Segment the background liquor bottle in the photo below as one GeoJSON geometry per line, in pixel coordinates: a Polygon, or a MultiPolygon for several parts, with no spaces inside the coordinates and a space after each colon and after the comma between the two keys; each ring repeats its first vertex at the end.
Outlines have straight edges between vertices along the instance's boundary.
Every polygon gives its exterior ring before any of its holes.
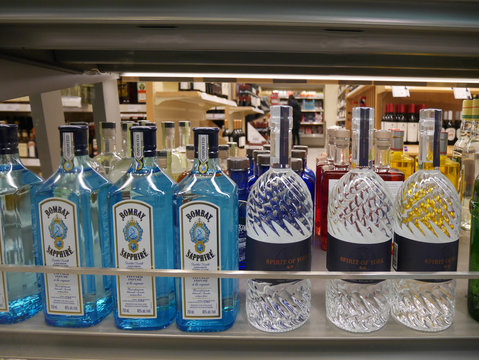
{"type": "Polygon", "coordinates": [[[313,202],[313,206],[314,206],[315,198],[315,189],[316,177],[312,178],[305,170],[305,166],[307,155],[306,150],[294,149],[291,152],[291,156],[294,158],[300,158],[303,162],[302,171],[300,176],[306,184],[311,195],[311,198],[313,202]]]}
{"type": "MultiPolygon", "coordinates": [[[[448,140],[449,134],[446,132],[441,132],[440,137],[440,169],[441,173],[447,177],[451,182],[456,189],[459,190],[459,182],[460,164],[448,158],[447,153],[448,140]]],[[[426,169],[432,169],[430,163],[427,163],[426,169]]]]}
{"type": "Polygon", "coordinates": [[[176,149],[176,150],[182,157],[186,159],[186,146],[189,142],[190,144],[191,130],[191,125],[190,121],[180,121],[178,122],[179,130],[179,145],[176,149]]]}
{"type": "Polygon", "coordinates": [[[384,130],[388,130],[395,127],[394,110],[394,104],[385,104],[385,111],[383,116],[381,120],[381,128],[384,130]]]}
{"type": "Polygon", "coordinates": [[[463,179],[462,184],[462,196],[461,203],[462,209],[461,228],[465,230],[470,230],[471,226],[471,218],[469,210],[469,205],[473,192],[475,179],[479,174],[479,99],[474,99],[472,102],[472,109],[463,108],[463,110],[466,114],[470,113],[472,124],[471,135],[462,157],[462,164],[461,171],[463,179]]]}
{"type": "Polygon", "coordinates": [[[303,159],[304,167],[304,172],[315,181],[316,181],[316,177],[314,171],[309,168],[308,168],[307,164],[308,152],[308,146],[302,145],[294,145],[293,148],[295,151],[296,149],[305,151],[305,152],[304,156],[300,157],[303,159]]]}
{"type": "Polygon", "coordinates": [[[328,218],[327,220],[328,202],[329,196],[335,184],[342,176],[348,172],[350,168],[349,149],[349,142],[350,134],[349,130],[343,129],[338,129],[335,133],[335,153],[334,164],[332,165],[323,166],[321,170],[320,181],[320,186],[316,190],[319,194],[319,200],[316,204],[316,219],[319,219],[319,230],[316,223],[316,233],[320,234],[321,249],[327,250],[327,230],[328,218]]]}
{"type": "MultiPolygon", "coordinates": [[[[33,194],[43,179],[24,167],[19,158],[18,149],[17,125],[0,124],[0,131],[0,260],[0,264],[27,265],[35,265],[35,260],[32,225],[35,224],[36,211],[33,205],[33,194]]],[[[41,310],[40,290],[37,275],[33,273],[0,272],[0,323],[15,323],[29,318],[41,310]]]]}
{"type": "Polygon", "coordinates": [[[117,173],[121,176],[126,173],[130,166],[132,161],[131,154],[131,143],[130,128],[134,125],[134,121],[121,121],[121,132],[122,146],[120,152],[118,153],[121,159],[121,160],[116,163],[113,172],[117,173]]]}
{"type": "Polygon", "coordinates": [[[406,142],[407,140],[408,118],[406,117],[405,104],[398,104],[397,106],[397,110],[395,116],[396,127],[404,132],[403,137],[403,142],[406,142]]]}
{"type": "MultiPolygon", "coordinates": [[[[470,203],[471,221],[470,243],[469,266],[469,271],[479,271],[479,178],[476,178],[474,186],[474,193],[470,203]]],[[[467,295],[468,311],[471,317],[478,321],[479,321],[479,279],[469,279],[468,282],[468,295],[467,295]]]]}
{"type": "Polygon", "coordinates": [[[238,189],[238,242],[239,264],[239,269],[244,271],[245,267],[246,235],[246,205],[249,193],[248,188],[248,176],[249,162],[247,158],[228,158],[227,160],[228,174],[232,181],[236,182],[238,189]]]}
{"type": "Polygon", "coordinates": [[[116,124],[111,122],[100,122],[100,134],[101,144],[100,153],[93,159],[93,163],[95,170],[104,176],[113,183],[117,181],[124,173],[119,171],[114,171],[117,164],[121,159],[120,155],[116,152],[116,135],[115,137],[116,124]]]}
{"type": "Polygon", "coordinates": [[[418,126],[419,120],[417,115],[416,112],[415,104],[408,104],[407,110],[407,114],[406,116],[408,121],[407,138],[407,143],[410,144],[418,144],[418,126]]]}
{"type": "Polygon", "coordinates": [[[264,144],[263,146],[263,150],[270,151],[271,147],[271,144],[264,144]]]}
{"type": "Polygon", "coordinates": [[[193,166],[194,158],[194,145],[189,144],[187,145],[186,146],[187,168],[186,169],[178,178],[178,183],[186,177],[190,172],[193,166]]]}
{"type": "Polygon", "coordinates": [[[253,154],[254,150],[261,150],[262,148],[258,146],[249,146],[246,150],[247,157],[249,161],[249,167],[248,174],[248,178],[254,174],[254,159],[253,154]]]}
{"type": "MultiPolygon", "coordinates": [[[[37,260],[40,265],[77,267],[111,267],[111,241],[109,223],[108,195],[111,185],[105,178],[91,168],[88,155],[87,125],[66,125],[59,127],[62,155],[58,170],[39,186],[34,196],[35,206],[38,212],[35,236],[37,260]]],[[[55,274],[41,275],[41,282],[45,320],[49,325],[65,327],[84,327],[91,326],[99,322],[112,311],[111,278],[107,276],[55,274]]]]}
{"type": "Polygon", "coordinates": [[[248,188],[250,191],[252,187],[256,181],[259,176],[258,173],[259,169],[258,168],[258,162],[257,157],[258,159],[259,154],[265,154],[270,152],[266,150],[255,150],[253,151],[254,167],[254,171],[253,175],[248,178],[248,188]]]}
{"type": "Polygon", "coordinates": [[[230,149],[229,145],[219,145],[218,148],[218,152],[219,164],[222,171],[226,173],[227,169],[227,160],[229,156],[230,149]]]}
{"type": "Polygon", "coordinates": [[[222,135],[222,137],[225,142],[227,142],[231,141],[232,130],[225,126],[222,135]]]}
{"type": "MultiPolygon", "coordinates": [[[[440,163],[439,144],[441,128],[441,110],[427,109],[420,111],[419,136],[419,170],[405,181],[395,201],[395,231],[393,247],[393,266],[396,271],[424,271],[428,272],[445,271],[456,271],[460,228],[460,201],[456,190],[451,183],[439,170],[440,163]],[[426,170],[426,163],[431,163],[435,170],[426,170]]],[[[429,280],[421,281],[410,279],[392,280],[391,311],[396,320],[413,329],[431,332],[444,330],[452,324],[455,311],[455,280],[429,280]]]]}
{"type": "MultiPolygon", "coordinates": [[[[305,183],[289,166],[289,153],[292,123],[292,108],[288,106],[271,106],[270,124],[271,128],[271,168],[259,178],[250,191],[247,207],[246,229],[247,233],[246,258],[246,269],[250,270],[291,271],[309,271],[311,267],[311,242],[313,230],[313,208],[310,194],[305,183]],[[299,208],[296,204],[303,204],[299,208]]],[[[247,281],[246,298],[246,311],[249,323],[254,327],[265,332],[282,332],[296,329],[308,320],[311,309],[311,280],[271,280],[251,279],[247,281]]]]}
{"type": "Polygon", "coordinates": [[[162,131],[162,135],[163,149],[170,150],[169,154],[171,157],[171,176],[174,181],[177,181],[178,177],[185,171],[186,167],[186,157],[183,153],[176,151],[175,146],[175,123],[171,121],[161,121],[162,131]]]}
{"type": "Polygon", "coordinates": [[[270,153],[261,153],[263,154],[258,154],[257,160],[258,172],[258,179],[265,173],[270,169],[270,165],[271,161],[270,153]]]}
{"type": "MultiPolygon", "coordinates": [[[[117,268],[136,269],[174,269],[174,230],[172,206],[175,184],[159,167],[156,160],[156,127],[132,126],[131,137],[134,151],[131,155],[134,160],[126,175],[110,190],[111,233],[113,237],[115,264],[117,268]],[[141,253],[142,256],[134,256],[141,253]]],[[[115,305],[114,316],[116,327],[123,329],[139,330],[164,328],[172,322],[176,314],[174,278],[139,276],[118,276],[116,280],[113,293],[115,305]]]]}
{"type": "Polygon", "coordinates": [[[405,180],[414,173],[415,169],[415,162],[413,158],[404,153],[403,148],[403,134],[402,130],[394,129],[391,132],[391,152],[390,163],[392,168],[400,170],[404,174],[405,180]]]}
{"type": "Polygon", "coordinates": [[[454,145],[457,139],[456,138],[456,131],[455,124],[453,120],[453,114],[452,110],[448,110],[450,111],[444,111],[445,118],[444,119],[444,126],[445,130],[448,134],[448,145],[454,145]]]}
{"type": "Polygon", "coordinates": [[[398,190],[404,181],[405,176],[403,172],[390,166],[391,144],[391,132],[387,130],[379,130],[374,132],[375,144],[375,156],[374,171],[384,180],[387,187],[394,200],[398,190]]]}
{"type": "Polygon", "coordinates": [[[28,157],[31,158],[36,158],[38,157],[37,153],[37,149],[35,137],[35,132],[33,127],[31,130],[30,137],[28,143],[28,157]]]}
{"type": "Polygon", "coordinates": [[[246,141],[246,137],[244,132],[242,128],[242,120],[234,120],[234,129],[232,135],[232,141],[236,143],[239,149],[240,148],[244,148],[245,146],[246,141]]]}
{"type": "Polygon", "coordinates": [[[163,171],[163,172],[171,178],[172,178],[171,173],[171,151],[169,150],[158,150],[157,153],[157,157],[159,166],[163,171]]]}
{"type": "MultiPolygon", "coordinates": [[[[181,269],[222,270],[238,270],[238,203],[237,186],[220,169],[218,159],[218,128],[194,128],[195,156],[194,164],[190,174],[177,185],[174,201],[175,213],[176,253],[176,267],[181,269]]],[[[239,279],[195,278],[177,278],[176,289],[177,308],[176,323],[182,331],[220,331],[231,327],[235,320],[239,307],[239,279]],[[203,289],[201,293],[193,291],[199,284],[203,289]]]]}
{"type": "MultiPolygon", "coordinates": [[[[354,140],[358,140],[358,154],[352,159],[357,165],[334,185],[329,198],[328,213],[328,232],[327,267],[328,271],[389,271],[391,258],[391,242],[393,235],[393,201],[385,182],[372,168],[372,145],[374,133],[374,109],[366,107],[353,108],[352,127],[354,140]],[[353,261],[344,261],[345,258],[353,261]]],[[[353,332],[365,333],[378,330],[387,323],[389,316],[389,281],[363,281],[334,279],[328,281],[326,291],[326,316],[333,324],[342,329],[353,332]]],[[[387,152],[383,149],[384,134],[390,133],[386,130],[380,130],[380,136],[376,138],[376,144],[383,153],[387,152]]]]}
{"type": "Polygon", "coordinates": [[[230,141],[232,142],[228,142],[227,144],[229,147],[229,157],[236,157],[237,155],[237,144],[238,143],[230,141]]]}

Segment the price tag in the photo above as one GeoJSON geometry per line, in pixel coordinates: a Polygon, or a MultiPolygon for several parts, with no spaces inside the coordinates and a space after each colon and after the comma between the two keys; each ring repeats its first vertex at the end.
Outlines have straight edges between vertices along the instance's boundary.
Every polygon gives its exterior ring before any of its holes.
{"type": "Polygon", "coordinates": [[[392,93],[393,97],[409,97],[410,95],[408,88],[405,86],[392,86],[392,93]]]}
{"type": "Polygon", "coordinates": [[[455,99],[470,99],[471,97],[470,89],[468,88],[453,88],[454,96],[455,99]]]}

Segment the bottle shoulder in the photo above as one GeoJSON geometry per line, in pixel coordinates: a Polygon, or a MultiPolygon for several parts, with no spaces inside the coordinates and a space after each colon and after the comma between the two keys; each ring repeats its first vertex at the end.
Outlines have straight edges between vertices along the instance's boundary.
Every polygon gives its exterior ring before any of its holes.
{"type": "Polygon", "coordinates": [[[168,194],[172,195],[177,184],[160,169],[156,168],[148,172],[138,173],[133,171],[129,171],[122,176],[112,187],[110,191],[110,194],[130,192],[132,191],[146,195],[150,193],[153,197],[156,194],[168,194]]]}
{"type": "Polygon", "coordinates": [[[176,187],[175,196],[180,197],[190,194],[195,194],[204,196],[219,197],[231,197],[233,193],[237,197],[237,185],[222,172],[219,172],[215,174],[202,175],[194,173],[191,173],[182,180],[176,187]]]}

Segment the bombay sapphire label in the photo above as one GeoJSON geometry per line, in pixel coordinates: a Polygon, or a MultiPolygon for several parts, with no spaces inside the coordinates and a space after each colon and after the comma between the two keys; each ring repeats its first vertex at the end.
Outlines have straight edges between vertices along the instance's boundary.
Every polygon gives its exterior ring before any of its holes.
{"type": "Polygon", "coordinates": [[[199,168],[199,172],[203,174],[207,172],[208,168],[208,161],[209,157],[208,152],[209,150],[208,135],[205,135],[202,134],[198,135],[198,152],[199,168]]]}
{"type": "Polygon", "coordinates": [[[134,132],[133,135],[133,156],[136,161],[136,170],[140,170],[142,169],[144,164],[143,159],[143,133],[141,132],[134,132]]]}
{"type": "Polygon", "coordinates": [[[245,261],[246,241],[246,208],[247,202],[243,200],[239,200],[239,205],[238,238],[238,243],[239,263],[244,265],[245,261]]]}
{"type": "MultiPolygon", "coordinates": [[[[153,209],[147,203],[135,200],[125,200],[113,205],[114,233],[116,267],[124,269],[154,269],[154,263],[153,209]]],[[[118,316],[122,318],[156,318],[156,295],[154,277],[148,276],[117,276],[117,300],[118,316]]]]}
{"type": "Polygon", "coordinates": [[[69,171],[73,169],[74,147],[74,134],[70,132],[64,132],[63,135],[63,147],[62,149],[63,157],[65,161],[63,165],[63,167],[65,171],[69,171]]]}
{"type": "Polygon", "coordinates": [[[444,243],[429,243],[421,241],[412,240],[395,233],[393,247],[393,268],[397,271],[411,271],[428,272],[451,271],[456,271],[457,267],[458,249],[459,239],[444,243]]]}
{"type": "MultiPolygon", "coordinates": [[[[353,243],[348,241],[344,241],[337,238],[328,233],[327,236],[328,241],[327,258],[327,267],[328,271],[348,271],[357,272],[380,271],[390,271],[391,259],[391,239],[380,243],[366,244],[353,243]]],[[[349,280],[347,281],[358,283],[377,283],[377,280],[349,280]]]]}
{"type": "MultiPolygon", "coordinates": [[[[50,198],[43,201],[39,204],[40,217],[41,221],[41,235],[43,262],[46,266],[79,267],[78,223],[76,205],[68,200],[60,198],[50,198]]],[[[82,288],[80,275],[64,274],[45,274],[45,285],[47,314],[70,315],[83,315],[83,307],[82,288]]]]}
{"type": "MultiPolygon", "coordinates": [[[[221,269],[220,226],[220,212],[218,207],[211,203],[203,201],[193,201],[181,206],[179,210],[180,227],[181,269],[190,270],[215,271],[221,269]]],[[[182,297],[182,315],[184,319],[222,319],[221,283],[220,279],[197,277],[193,278],[181,278],[182,287],[181,291],[182,297]]]]}
{"type": "MultiPolygon", "coordinates": [[[[0,272],[0,312],[5,312],[9,311],[7,285],[5,274],[4,272],[0,272]]],[[[0,264],[4,264],[4,246],[3,229],[2,216],[0,216],[0,264]]]]}

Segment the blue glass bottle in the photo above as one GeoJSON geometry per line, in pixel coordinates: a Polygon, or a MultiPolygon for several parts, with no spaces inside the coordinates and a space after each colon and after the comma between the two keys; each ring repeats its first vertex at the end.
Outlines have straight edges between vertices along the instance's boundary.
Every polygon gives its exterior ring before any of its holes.
{"type": "Polygon", "coordinates": [[[248,179],[248,190],[249,188],[249,191],[256,181],[258,177],[258,168],[257,159],[259,154],[269,153],[269,151],[265,150],[254,150],[253,153],[253,173],[248,179]]]}
{"type": "Polygon", "coordinates": [[[270,154],[269,152],[267,153],[263,153],[258,155],[257,159],[258,173],[258,180],[259,178],[259,177],[269,170],[270,166],[270,154]]]}
{"type": "Polygon", "coordinates": [[[249,192],[247,187],[249,163],[248,158],[233,158],[227,158],[227,165],[229,177],[237,184],[238,188],[238,230],[238,240],[239,262],[239,269],[244,271],[245,267],[246,232],[245,226],[246,208],[246,204],[249,192]]]}
{"type": "MultiPolygon", "coordinates": [[[[126,174],[119,179],[110,192],[111,229],[115,257],[114,261],[117,268],[142,269],[174,269],[174,248],[173,199],[175,184],[160,168],[156,159],[156,126],[131,126],[132,154],[134,160],[126,174]]],[[[115,323],[118,328],[134,330],[149,330],[165,328],[173,321],[176,311],[174,278],[133,276],[121,276],[116,278],[113,291],[115,307],[114,312],[115,323]]]]}
{"type": "MultiPolygon", "coordinates": [[[[112,254],[109,222],[108,193],[112,184],[91,167],[88,155],[87,125],[65,125],[59,127],[62,156],[58,170],[39,186],[34,198],[35,207],[38,212],[35,241],[37,260],[40,265],[76,267],[112,267],[112,254]]],[[[111,280],[111,276],[54,274],[41,275],[42,298],[45,320],[48,325],[63,327],[87,327],[98,323],[112,311],[111,280]]]]}
{"type": "Polygon", "coordinates": [[[308,146],[302,145],[294,145],[293,148],[293,150],[301,150],[305,151],[305,154],[303,158],[302,156],[303,161],[304,173],[310,177],[314,180],[314,183],[316,181],[316,177],[315,174],[313,170],[307,167],[307,162],[308,146]]]}
{"type": "Polygon", "coordinates": [[[315,198],[315,187],[316,179],[314,173],[309,169],[313,176],[313,177],[309,174],[306,172],[307,168],[305,168],[306,160],[306,156],[307,154],[305,150],[297,149],[293,149],[291,152],[291,156],[294,158],[300,158],[302,161],[302,170],[300,175],[307,186],[312,198],[313,204],[314,206],[315,198]]]}
{"type": "Polygon", "coordinates": [[[252,176],[254,173],[254,165],[255,163],[254,158],[254,154],[253,154],[255,150],[260,150],[263,148],[259,146],[248,146],[246,150],[247,157],[249,161],[248,176],[248,178],[252,176]]]}
{"type": "MultiPolygon", "coordinates": [[[[191,173],[178,184],[175,194],[175,222],[177,262],[176,267],[181,269],[226,270],[238,270],[238,201],[237,186],[221,170],[218,159],[218,128],[194,128],[195,159],[191,173]]],[[[176,321],[178,328],[184,331],[201,332],[226,330],[234,324],[239,308],[239,279],[189,278],[178,278],[176,285],[177,312],[176,321]]]]}
{"type": "MultiPolygon", "coordinates": [[[[36,216],[32,202],[32,195],[37,187],[42,181],[40,177],[24,167],[18,155],[18,125],[8,125],[0,124],[0,264],[29,265],[35,265],[35,260],[32,229],[32,219],[36,216]]],[[[36,273],[0,273],[0,323],[16,323],[29,318],[38,312],[41,308],[40,290],[36,273]]]]}

